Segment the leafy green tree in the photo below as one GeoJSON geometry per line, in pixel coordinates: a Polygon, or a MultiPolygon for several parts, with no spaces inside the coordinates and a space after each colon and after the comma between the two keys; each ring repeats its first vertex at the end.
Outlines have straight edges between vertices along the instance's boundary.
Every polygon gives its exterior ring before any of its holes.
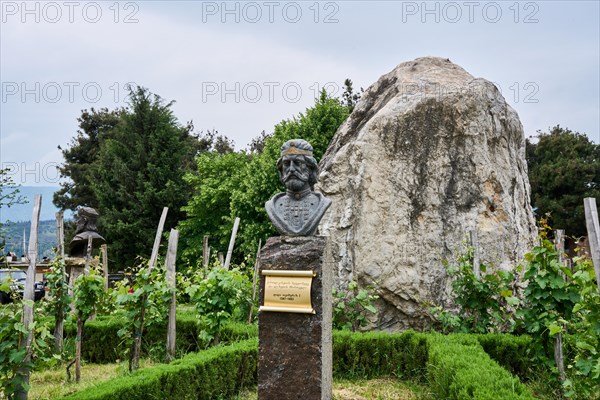
{"type": "Polygon", "coordinates": [[[78,118],[79,128],[77,135],[71,140],[70,147],[63,149],[59,146],[65,161],[58,169],[61,177],[69,180],[60,183],[61,187],[53,196],[53,204],[63,210],[67,209],[74,210],[79,206],[98,207],[98,202],[92,187],[92,166],[98,157],[101,143],[111,137],[111,132],[119,122],[125,110],[121,109],[110,111],[105,108],[98,110],[92,108],[88,110],[82,110],[82,116],[78,118]]]}
{"type": "Polygon", "coordinates": [[[240,186],[242,176],[240,172],[244,170],[249,160],[249,156],[243,152],[228,152],[221,155],[217,150],[199,154],[196,159],[197,169],[186,174],[184,179],[190,186],[195,194],[183,209],[187,214],[187,219],[181,221],[178,227],[181,233],[179,254],[188,265],[195,265],[197,261],[201,259],[201,255],[204,235],[211,236],[211,246],[220,251],[226,251],[231,228],[228,219],[230,212],[230,194],[240,186]]]}
{"type": "Polygon", "coordinates": [[[172,102],[166,103],[158,95],[154,95],[144,88],[138,87],[129,91],[129,109],[122,113],[118,124],[112,129],[110,137],[101,142],[97,160],[93,163],[91,187],[97,199],[104,234],[109,244],[111,256],[119,267],[132,266],[137,255],[149,255],[162,207],[170,207],[165,227],[166,231],[174,226],[185,215],[181,209],[189,199],[189,188],[183,179],[186,172],[194,168],[194,157],[198,148],[198,138],[190,133],[191,125],[181,126],[171,111],[172,102]]]}
{"type": "Polygon", "coordinates": [[[544,215],[550,212],[550,224],[554,227],[566,230],[567,234],[571,236],[581,236],[586,234],[585,216],[583,202],[584,197],[600,197],[600,145],[590,141],[586,135],[563,128],[557,125],[548,133],[538,132],[537,143],[527,140],[526,144],[527,158],[531,188],[531,199],[533,206],[538,208],[538,215],[544,215]]]}

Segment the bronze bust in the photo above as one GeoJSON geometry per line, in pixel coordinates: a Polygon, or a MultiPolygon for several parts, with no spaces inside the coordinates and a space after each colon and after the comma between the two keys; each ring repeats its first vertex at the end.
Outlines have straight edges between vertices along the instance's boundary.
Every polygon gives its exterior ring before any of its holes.
{"type": "Polygon", "coordinates": [[[311,236],[315,235],[319,223],[331,202],[320,193],[312,191],[318,178],[318,166],[313,154],[313,148],[307,141],[300,139],[293,139],[282,144],[280,156],[277,162],[280,180],[286,187],[286,192],[277,194],[265,204],[266,211],[272,223],[282,235],[293,236],[311,236]]]}

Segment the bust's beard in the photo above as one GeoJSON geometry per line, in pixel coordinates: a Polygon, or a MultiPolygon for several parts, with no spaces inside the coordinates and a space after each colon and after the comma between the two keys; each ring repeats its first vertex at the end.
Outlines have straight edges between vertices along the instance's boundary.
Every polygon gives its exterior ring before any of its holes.
{"type": "Polygon", "coordinates": [[[308,186],[307,182],[293,177],[287,179],[284,183],[287,189],[293,192],[300,192],[306,189],[308,186]]]}

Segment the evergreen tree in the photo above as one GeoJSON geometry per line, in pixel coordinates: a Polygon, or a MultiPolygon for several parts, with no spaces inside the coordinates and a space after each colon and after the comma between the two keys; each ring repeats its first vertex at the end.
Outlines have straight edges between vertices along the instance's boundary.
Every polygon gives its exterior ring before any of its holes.
{"type": "Polygon", "coordinates": [[[527,140],[526,145],[527,158],[531,188],[531,204],[538,209],[538,217],[550,212],[550,225],[557,229],[564,229],[568,235],[577,237],[587,235],[583,202],[584,197],[591,197],[600,198],[600,145],[592,142],[583,134],[562,128],[558,124],[547,133],[538,131],[537,143],[527,140]]]}
{"type": "Polygon", "coordinates": [[[116,260],[119,268],[131,266],[137,256],[149,257],[158,223],[163,207],[170,207],[165,227],[166,232],[185,216],[181,209],[189,199],[189,188],[182,178],[195,164],[193,160],[198,148],[198,139],[190,133],[191,125],[181,126],[171,111],[172,102],[166,104],[159,96],[151,94],[146,88],[138,87],[130,90],[128,111],[122,113],[110,136],[101,142],[97,160],[93,163],[91,187],[96,197],[104,234],[109,244],[112,259],[116,260]]]}
{"type": "Polygon", "coordinates": [[[92,166],[97,159],[101,143],[110,137],[112,130],[119,122],[124,110],[120,109],[112,111],[104,108],[97,111],[93,107],[89,110],[83,110],[81,116],[78,120],[79,126],[76,137],[72,139],[69,148],[63,149],[59,146],[65,161],[59,168],[60,177],[69,179],[60,183],[61,188],[53,195],[53,204],[63,210],[67,209],[74,210],[80,206],[98,207],[98,202],[91,186],[92,172],[92,166]]]}

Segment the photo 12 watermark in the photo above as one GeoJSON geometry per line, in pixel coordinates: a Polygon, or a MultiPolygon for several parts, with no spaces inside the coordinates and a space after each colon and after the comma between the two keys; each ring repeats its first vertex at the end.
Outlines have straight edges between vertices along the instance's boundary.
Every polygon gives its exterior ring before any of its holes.
{"type": "Polygon", "coordinates": [[[0,5],[1,19],[2,23],[9,23],[13,22],[26,23],[46,23],[50,24],[65,23],[77,23],[81,22],[94,24],[103,21],[110,21],[116,23],[122,23],[131,24],[139,22],[139,13],[140,7],[138,2],[93,2],[63,1],[65,2],[43,1],[2,1],[0,5]]]}
{"type": "Polygon", "coordinates": [[[468,86],[449,83],[445,84],[421,82],[404,82],[399,85],[399,91],[402,101],[406,102],[417,97],[422,100],[426,98],[435,98],[439,100],[453,93],[458,93],[464,95],[484,95],[487,91],[492,89],[492,85],[504,96],[506,100],[515,103],[539,103],[538,95],[540,90],[538,83],[533,81],[519,82],[513,82],[503,90],[502,86],[495,82],[491,82],[476,80],[468,86]]]}
{"type": "Polygon", "coordinates": [[[401,4],[401,19],[402,23],[414,22],[429,23],[477,23],[481,22],[490,23],[498,23],[502,21],[510,21],[514,23],[521,23],[530,24],[539,22],[538,15],[539,17],[540,5],[536,2],[523,2],[519,1],[507,2],[490,2],[468,1],[461,2],[447,1],[424,2],[404,1],[401,4]]]}
{"type": "Polygon", "coordinates": [[[129,94],[129,88],[137,85],[132,82],[123,83],[117,82],[107,83],[92,82],[78,82],[74,81],[58,82],[53,81],[47,82],[15,82],[7,81],[1,83],[1,101],[3,104],[11,102],[30,103],[67,103],[84,102],[94,104],[101,101],[106,102],[122,103],[129,94]]]}
{"type": "Polygon", "coordinates": [[[32,163],[20,162],[3,162],[1,165],[1,169],[5,171],[6,176],[10,177],[15,182],[19,182],[23,185],[38,184],[42,183],[53,184],[59,183],[61,178],[60,172],[59,170],[60,164],[56,162],[50,162],[44,163],[36,162],[32,163]]]}
{"type": "Polygon", "coordinates": [[[222,81],[220,82],[201,82],[201,103],[213,103],[217,102],[224,103],[273,103],[277,102],[298,103],[303,97],[308,96],[312,99],[318,98],[323,90],[331,97],[338,97],[341,93],[341,86],[334,82],[329,82],[322,84],[315,82],[307,85],[292,81],[282,82],[273,81],[229,82],[222,81]]]}
{"type": "Polygon", "coordinates": [[[235,1],[233,2],[217,2],[203,1],[202,6],[201,17],[202,23],[214,22],[227,23],[243,23],[254,24],[263,22],[272,23],[298,23],[302,21],[307,21],[315,23],[334,24],[339,22],[339,16],[340,6],[338,2],[280,2],[276,1],[256,2],[235,1]]]}

